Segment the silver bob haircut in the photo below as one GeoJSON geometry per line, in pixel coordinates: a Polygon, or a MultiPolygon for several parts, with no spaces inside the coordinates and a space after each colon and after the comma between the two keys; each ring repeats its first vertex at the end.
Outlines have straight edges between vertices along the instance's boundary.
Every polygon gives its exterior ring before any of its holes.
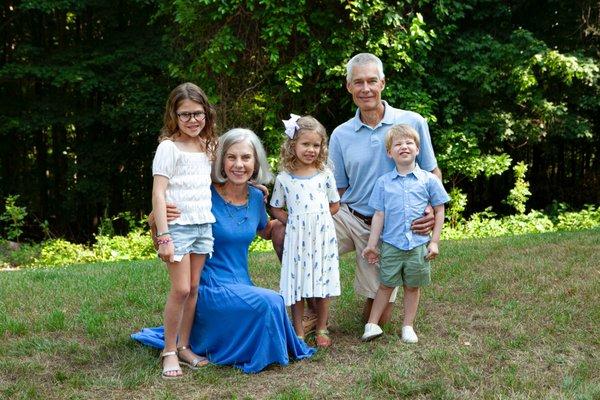
{"type": "Polygon", "coordinates": [[[356,66],[363,66],[369,64],[373,64],[376,66],[379,80],[385,78],[382,61],[376,56],[370,53],[359,53],[351,58],[348,62],[346,66],[346,78],[347,82],[351,82],[353,69],[356,66]]]}
{"type": "Polygon", "coordinates": [[[267,161],[265,150],[257,135],[252,130],[241,128],[234,128],[219,137],[218,144],[215,154],[215,161],[211,173],[213,182],[224,183],[227,179],[224,169],[224,164],[225,154],[230,147],[237,143],[246,142],[253,148],[255,160],[254,172],[251,178],[257,183],[262,184],[267,184],[273,181],[273,176],[270,170],[270,166],[267,161]]]}

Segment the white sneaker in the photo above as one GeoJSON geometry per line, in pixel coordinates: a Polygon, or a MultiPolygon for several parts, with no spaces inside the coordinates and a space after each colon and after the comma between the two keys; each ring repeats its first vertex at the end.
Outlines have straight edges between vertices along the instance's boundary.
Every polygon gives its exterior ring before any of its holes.
{"type": "Polygon", "coordinates": [[[415,332],[414,331],[412,326],[403,326],[402,329],[402,340],[406,343],[416,343],[418,342],[418,338],[415,332]]]}
{"type": "Polygon", "coordinates": [[[369,341],[381,335],[382,335],[383,332],[379,325],[372,323],[366,323],[364,333],[361,338],[362,341],[369,341]]]}

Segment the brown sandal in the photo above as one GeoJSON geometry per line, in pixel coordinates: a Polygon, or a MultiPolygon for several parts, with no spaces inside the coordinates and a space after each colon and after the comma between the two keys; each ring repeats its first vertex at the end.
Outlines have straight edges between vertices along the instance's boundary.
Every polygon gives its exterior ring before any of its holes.
{"type": "Polygon", "coordinates": [[[194,355],[193,359],[190,361],[186,360],[179,356],[179,361],[181,365],[184,365],[188,367],[193,370],[197,370],[199,366],[200,367],[206,366],[209,362],[207,358],[198,356],[187,346],[182,346],[177,348],[178,356],[182,351],[187,350],[194,355]]]}
{"type": "Polygon", "coordinates": [[[318,330],[316,333],[316,342],[317,346],[323,348],[327,348],[331,346],[332,345],[332,341],[330,337],[329,338],[329,334],[328,330],[324,329],[325,330],[318,330]]]}

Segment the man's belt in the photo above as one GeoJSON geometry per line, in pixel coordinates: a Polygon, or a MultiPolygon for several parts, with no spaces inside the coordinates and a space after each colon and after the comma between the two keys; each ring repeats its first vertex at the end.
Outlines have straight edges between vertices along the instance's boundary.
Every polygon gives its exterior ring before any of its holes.
{"type": "Polygon", "coordinates": [[[372,216],[370,217],[365,216],[362,214],[349,207],[348,206],[349,211],[355,216],[359,219],[363,221],[365,224],[370,225],[371,225],[372,221],[372,216]]]}

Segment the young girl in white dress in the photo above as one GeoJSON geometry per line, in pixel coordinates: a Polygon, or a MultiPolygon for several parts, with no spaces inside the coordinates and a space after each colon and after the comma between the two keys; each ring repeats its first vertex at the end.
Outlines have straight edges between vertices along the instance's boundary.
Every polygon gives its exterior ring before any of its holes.
{"type": "Polygon", "coordinates": [[[314,118],[310,116],[300,117],[292,113],[292,118],[285,122],[287,139],[281,148],[280,165],[281,172],[277,176],[270,203],[273,216],[286,225],[280,284],[280,292],[284,298],[286,306],[291,306],[294,329],[299,338],[304,338],[302,319],[304,312],[304,299],[315,298],[317,315],[316,342],[318,347],[328,347],[332,344],[327,330],[328,310],[331,296],[340,296],[339,266],[337,241],[332,215],[338,211],[340,199],[332,172],[327,166],[327,144],[325,128],[314,118]]]}

